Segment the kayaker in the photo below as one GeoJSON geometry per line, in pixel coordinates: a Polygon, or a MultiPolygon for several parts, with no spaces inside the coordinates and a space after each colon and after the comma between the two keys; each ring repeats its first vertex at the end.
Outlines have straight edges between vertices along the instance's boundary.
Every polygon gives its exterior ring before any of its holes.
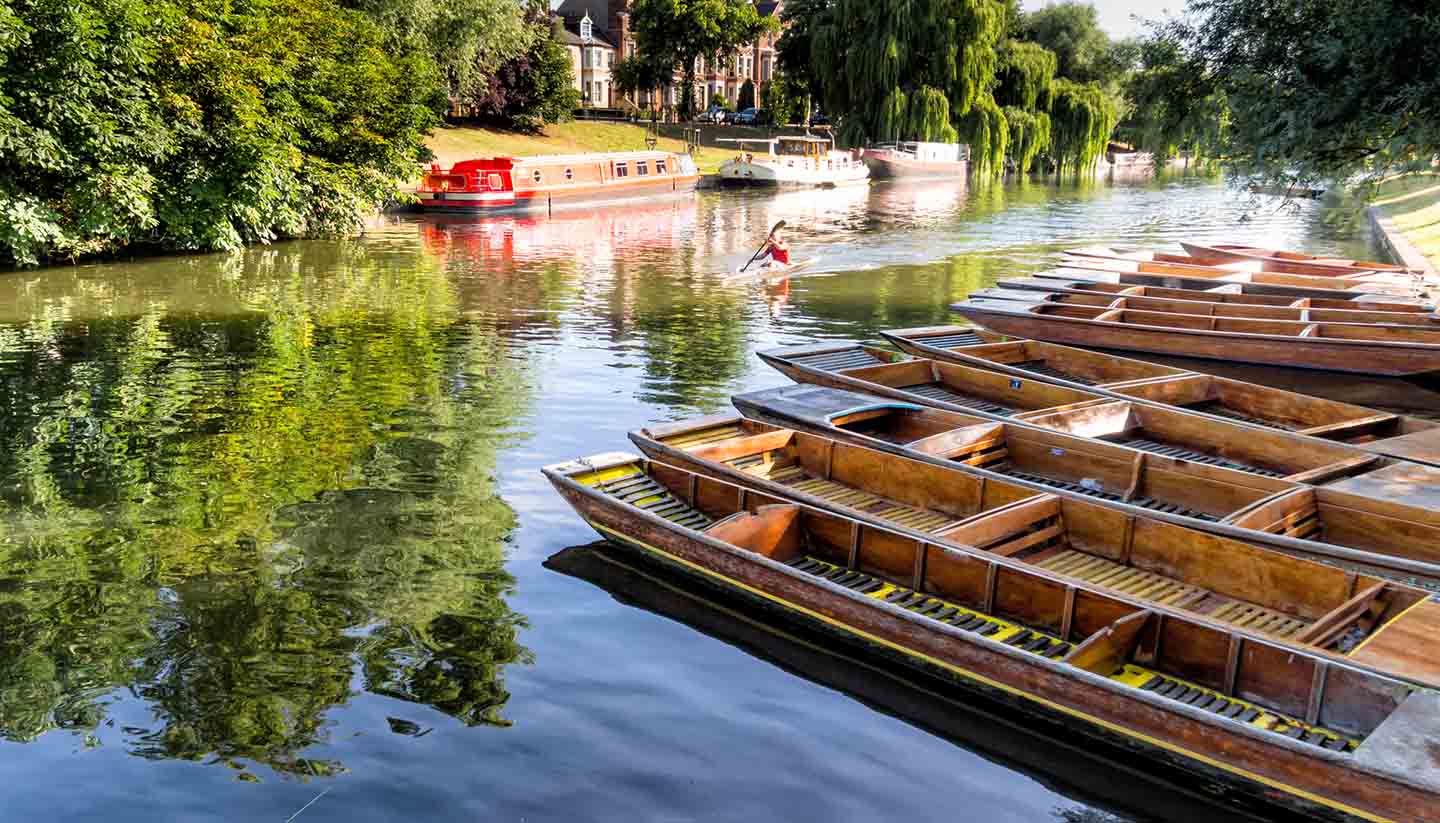
{"type": "Polygon", "coordinates": [[[790,265],[789,247],[780,230],[776,229],[772,234],[761,256],[768,255],[773,263],[783,265],[790,265]]]}

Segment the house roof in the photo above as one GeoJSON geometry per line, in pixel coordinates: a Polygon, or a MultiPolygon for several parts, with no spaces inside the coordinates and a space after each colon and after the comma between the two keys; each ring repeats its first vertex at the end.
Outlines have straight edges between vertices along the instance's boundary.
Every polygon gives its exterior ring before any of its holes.
{"type": "MultiPolygon", "coordinates": [[[[569,45],[581,46],[585,45],[579,34],[581,20],[569,17],[563,17],[564,33],[564,40],[569,45]]],[[[590,45],[604,48],[615,49],[615,44],[603,27],[592,20],[592,41],[590,45]]]]}
{"type": "Polygon", "coordinates": [[[756,3],[756,8],[761,17],[767,17],[773,15],[781,4],[778,0],[775,2],[760,2],[756,3]]]}

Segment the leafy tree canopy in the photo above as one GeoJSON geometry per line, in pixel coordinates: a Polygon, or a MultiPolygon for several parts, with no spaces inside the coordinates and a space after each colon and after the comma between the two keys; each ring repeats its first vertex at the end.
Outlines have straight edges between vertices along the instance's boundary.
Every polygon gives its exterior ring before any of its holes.
{"type": "Polygon", "coordinates": [[[503,64],[489,80],[487,92],[476,99],[476,112],[524,129],[536,130],[548,122],[562,122],[569,119],[580,102],[580,92],[575,88],[571,57],[561,38],[562,24],[557,20],[552,23],[543,5],[534,3],[530,9],[527,25],[537,33],[527,51],[503,64]]]}
{"type": "Polygon", "coordinates": [[[635,37],[638,52],[646,55],[655,67],[673,74],[678,69],[684,72],[685,102],[691,100],[695,77],[696,58],[717,58],[733,53],[739,46],[753,41],[764,32],[777,30],[779,23],[772,17],[762,17],[751,0],[637,0],[631,7],[630,27],[635,37]]]}
{"type": "MultiPolygon", "coordinates": [[[[1227,101],[1231,115],[1223,146],[1229,165],[1239,174],[1313,182],[1359,175],[1371,181],[1387,173],[1428,166],[1440,151],[1440,19],[1432,4],[1407,0],[1191,0],[1187,17],[1166,30],[1227,101]]],[[[1186,92],[1183,84],[1170,101],[1186,92]]]]}
{"type": "Polygon", "coordinates": [[[1018,38],[1036,43],[1054,53],[1057,59],[1057,75],[1080,82],[1106,81],[1107,59],[1111,44],[1108,35],[1100,28],[1095,7],[1089,3],[1071,0],[1049,5],[1021,16],[1018,26],[1019,32],[1018,38]]]}

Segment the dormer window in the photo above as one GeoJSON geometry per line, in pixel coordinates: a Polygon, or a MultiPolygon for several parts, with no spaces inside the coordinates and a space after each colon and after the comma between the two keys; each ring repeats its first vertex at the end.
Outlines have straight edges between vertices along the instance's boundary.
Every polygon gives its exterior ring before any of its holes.
{"type": "Polygon", "coordinates": [[[580,38],[586,43],[592,42],[593,36],[593,24],[587,12],[585,16],[580,23],[580,38]]]}

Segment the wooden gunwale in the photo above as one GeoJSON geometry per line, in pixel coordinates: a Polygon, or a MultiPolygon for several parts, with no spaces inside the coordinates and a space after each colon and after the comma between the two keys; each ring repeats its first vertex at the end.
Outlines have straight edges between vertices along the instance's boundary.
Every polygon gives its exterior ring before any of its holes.
{"type": "MultiPolygon", "coordinates": [[[[1231,633],[1235,637],[1263,638],[1271,642],[1300,645],[1309,653],[1341,661],[1392,678],[1431,688],[1440,687],[1440,678],[1420,678],[1350,661],[1346,654],[1334,652],[1321,645],[1299,643],[1291,638],[1254,630],[1215,617],[1209,612],[1199,612],[1062,572],[1027,559],[1021,559],[949,540],[943,531],[935,532],[918,529],[807,491],[667,444],[643,430],[630,432],[629,437],[646,458],[684,470],[841,515],[853,521],[850,566],[855,567],[862,528],[875,527],[904,534],[929,543],[941,543],[980,558],[996,558],[1003,566],[1043,572],[1040,576],[1066,586],[1066,618],[1071,617],[1075,593],[1083,591],[1106,595],[1158,613],[1169,613],[1231,633]]],[[[1000,485],[1027,496],[986,509],[982,508],[961,522],[972,527],[989,519],[1003,519],[1020,505],[1041,502],[1054,495],[1035,494],[1014,484],[980,480],[952,468],[954,479],[946,483],[984,483],[989,490],[1000,485]]],[[[906,471],[906,464],[917,465],[916,461],[906,456],[869,452],[876,469],[888,475],[906,471]]],[[[1382,592],[1404,592],[1402,597],[1419,602],[1429,596],[1429,592],[1367,577],[1372,598],[1382,592]]],[[[1333,604],[1327,612],[1308,624],[1349,627],[1355,618],[1341,621],[1351,604],[1347,601],[1333,604]]],[[[1099,514],[1103,517],[1104,506],[1095,502],[1070,501],[1070,517],[1099,514]]],[[[866,449],[862,446],[839,444],[827,438],[778,428],[774,433],[826,442],[832,448],[866,449]]],[[[1197,540],[1200,533],[1181,527],[1168,527],[1176,529],[1175,538],[1197,540]]],[[[1089,554],[1096,560],[1105,559],[1103,552],[1082,548],[1071,550],[1089,554]]],[[[1278,554],[1257,544],[1247,543],[1263,557],[1278,554]]],[[[1148,518],[1126,516],[1127,531],[1138,521],[1158,522],[1148,518]]],[[[855,489],[877,494],[874,486],[853,485],[855,489]]],[[[1312,569],[1318,574],[1334,571],[1315,563],[1312,569]]],[[[1408,610],[1413,604],[1400,599],[1399,611],[1408,610]]],[[[1182,577],[1175,577],[1178,583],[1203,586],[1182,577]]],[[[1384,626],[1376,625],[1370,631],[1379,632],[1384,626]]],[[[1062,630],[1061,637],[1068,637],[1070,632],[1062,630]]],[[[1066,531],[1066,545],[1071,545],[1066,531]]]]}
{"type": "Polygon", "coordinates": [[[1098,733],[1118,735],[1162,756],[1177,756],[1190,763],[1219,769],[1257,788],[1280,790],[1320,807],[1371,820],[1436,820],[1433,795],[1352,755],[1331,752],[1210,716],[1201,710],[1116,683],[1109,678],[966,633],[798,571],[776,561],[604,498],[603,493],[574,481],[552,466],[545,473],[566,501],[602,535],[684,565],[712,579],[766,599],[803,617],[857,636],[953,674],[976,687],[1005,693],[1040,713],[1075,718],[1098,733]]]}
{"type": "MultiPolygon", "coordinates": [[[[1049,277],[1033,277],[1021,279],[1008,279],[997,281],[996,286],[1001,289],[1099,295],[1155,297],[1174,300],[1189,300],[1233,306],[1262,306],[1288,309],[1301,301],[1309,307],[1329,310],[1413,314],[1434,314],[1435,306],[1426,304],[1377,300],[1310,297],[1297,297],[1229,290],[1227,286],[1204,289],[1141,285],[1129,285],[1082,278],[1069,282],[1049,277]]],[[[1237,287],[1244,284],[1229,284],[1237,287]]]]}
{"type": "Polygon", "coordinates": [[[1317,298],[1363,302],[1396,302],[1409,299],[1409,294],[1402,292],[1366,289],[1364,284],[1353,285],[1349,288],[1330,288],[1269,282],[1261,277],[1264,273],[1256,274],[1240,272],[1228,277],[1220,278],[1171,273],[1151,273],[1121,269],[1107,269],[1095,267],[1064,267],[1033,272],[1030,277],[1035,280],[1059,280],[1063,281],[1086,280],[1095,282],[1199,290],[1227,288],[1242,294],[1317,298]]]}
{"type": "Polygon", "coordinates": [[[1348,269],[1323,269],[1311,267],[1306,271],[1268,269],[1259,261],[1252,267],[1230,266],[1215,266],[1192,263],[1081,255],[1061,255],[1061,265],[1104,270],[1127,270],[1149,273],[1162,273],[1217,278],[1233,278],[1239,281],[1257,277],[1258,282],[1283,283],[1299,286],[1308,285],[1331,288],[1352,288],[1358,285],[1369,288],[1393,289],[1399,291],[1413,290],[1416,281],[1407,272],[1376,270],[1348,269]]]}
{"type": "Polygon", "coordinates": [[[1204,256],[1241,261],[1257,261],[1287,264],[1296,264],[1330,270],[1355,270],[1373,272],[1387,272],[1408,273],[1409,269],[1403,266],[1389,263],[1341,258],[1326,258],[1310,254],[1234,244],[1208,245],[1182,241],[1181,246],[1192,256],[1204,256]]]}
{"type": "MultiPolygon", "coordinates": [[[[1353,570],[1378,574],[1406,582],[1420,581],[1427,586],[1440,587],[1440,564],[1405,557],[1235,526],[1223,521],[1211,521],[1146,508],[1121,501],[1103,500],[1101,505],[1132,515],[1154,519],[1220,535],[1259,543],[1302,557],[1320,558],[1353,570]]],[[[772,409],[760,398],[747,394],[733,396],[732,402],[745,418],[774,426],[816,434],[820,436],[963,471],[977,476],[1075,500],[1097,503],[1093,496],[1037,482],[909,449],[904,445],[772,409]]],[[[1237,475],[1236,482],[1264,480],[1237,472],[1174,460],[1173,464],[1183,464],[1211,470],[1210,475],[1237,475]]],[[[1053,437],[1058,442],[1085,443],[1082,439],[1043,429],[1034,429],[1053,437]]],[[[1282,484],[1269,494],[1271,499],[1290,494],[1305,487],[1282,484]]],[[[858,405],[868,399],[879,402],[882,398],[846,392],[858,405]]],[[[1409,508],[1401,505],[1395,507],[1399,512],[1409,508]]]]}
{"type": "MultiPolygon", "coordinates": [[[[1053,315],[1015,308],[1009,301],[973,301],[953,305],[950,309],[989,329],[1012,336],[1110,348],[1316,369],[1388,376],[1412,376],[1440,370],[1440,344],[1311,336],[1293,336],[1234,331],[1205,330],[1053,315]],[[1224,351],[1207,352],[1196,341],[1224,343],[1224,351]],[[1266,355],[1265,346],[1285,343],[1285,351],[1266,355]]],[[[1178,318],[1203,317],[1188,315],[1172,315],[1178,318]]]]}
{"type": "MultiPolygon", "coordinates": [[[[1125,308],[1156,312],[1241,319],[1278,320],[1366,326],[1378,324],[1407,326],[1440,330],[1440,319],[1431,313],[1302,307],[1263,306],[1203,300],[1106,293],[1073,288],[1056,288],[1042,298],[1046,303],[1113,308],[1125,308]]],[[[972,298],[1034,301],[1035,297],[1021,297],[1032,292],[1003,288],[984,289],[971,293],[972,298]]]]}
{"type": "MultiPolygon", "coordinates": [[[[1292,431],[1296,436],[1312,437],[1382,415],[1373,409],[1209,374],[1170,369],[1176,373],[1137,380],[1083,384],[1052,373],[1035,371],[965,351],[979,346],[938,347],[925,343],[926,333],[951,334],[968,329],[954,326],[881,331],[882,337],[902,350],[914,356],[978,367],[1089,391],[1115,399],[1125,399],[1149,405],[1161,405],[1188,413],[1253,426],[1258,424],[1217,416],[1203,410],[1169,404],[1138,393],[1148,384],[1165,384],[1173,381],[1199,377],[1242,394],[1272,399],[1272,405],[1309,406],[1321,413],[1342,415],[1330,423],[1292,431]]],[[[1440,467],[1440,457],[1417,456],[1414,452],[1388,449],[1386,443],[1413,431],[1440,428],[1440,424],[1406,415],[1385,413],[1384,417],[1393,418],[1398,433],[1364,442],[1352,442],[1351,446],[1400,460],[1440,467]]],[[[1125,362],[1141,368],[1154,364],[1052,343],[1020,339],[1009,342],[1031,344],[1090,357],[1125,362]]]]}

